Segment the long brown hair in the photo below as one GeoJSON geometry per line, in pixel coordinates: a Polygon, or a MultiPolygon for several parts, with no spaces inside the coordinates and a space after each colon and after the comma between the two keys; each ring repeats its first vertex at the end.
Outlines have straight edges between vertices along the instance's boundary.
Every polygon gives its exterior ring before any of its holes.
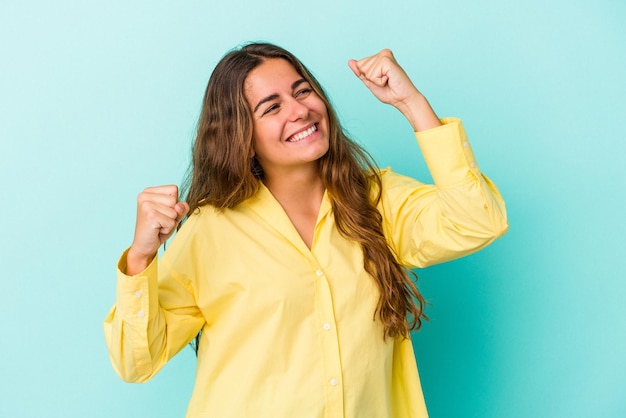
{"type": "Polygon", "coordinates": [[[220,210],[231,208],[249,198],[257,192],[263,172],[253,155],[253,130],[252,113],[244,95],[244,82],[250,72],[268,59],[279,58],[288,61],[311,86],[325,104],[328,111],[330,149],[319,161],[320,174],[330,200],[335,221],[341,234],[360,244],[363,252],[365,270],[374,278],[381,293],[373,316],[378,315],[384,327],[384,337],[408,337],[411,330],[420,328],[423,319],[427,319],[423,310],[426,302],[415,286],[408,272],[402,267],[385,239],[382,226],[382,216],[376,207],[380,200],[382,188],[380,175],[368,153],[346,135],[326,94],[316,79],[296,57],[282,48],[268,43],[251,43],[230,52],[218,63],[211,76],[205,94],[190,168],[184,189],[188,190],[186,200],[190,207],[190,214],[202,205],[211,205],[220,210]]]}

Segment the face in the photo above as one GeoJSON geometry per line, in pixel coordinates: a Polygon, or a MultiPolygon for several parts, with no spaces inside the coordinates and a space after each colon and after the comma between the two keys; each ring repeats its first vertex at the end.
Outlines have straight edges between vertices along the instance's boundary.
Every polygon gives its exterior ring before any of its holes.
{"type": "Polygon", "coordinates": [[[268,59],[249,74],[244,82],[245,94],[253,115],[253,146],[255,154],[264,171],[266,176],[279,175],[288,175],[290,171],[306,168],[312,169],[317,167],[316,161],[327,153],[329,146],[328,119],[326,105],[312,89],[310,84],[299,74],[290,63],[282,59],[268,59]]]}

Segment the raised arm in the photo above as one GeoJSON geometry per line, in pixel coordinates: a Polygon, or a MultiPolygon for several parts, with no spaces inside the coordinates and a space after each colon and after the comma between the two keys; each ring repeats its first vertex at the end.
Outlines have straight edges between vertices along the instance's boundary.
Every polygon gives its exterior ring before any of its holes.
{"type": "MultiPolygon", "coordinates": [[[[138,196],[136,228],[132,245],[122,256],[118,265],[116,301],[104,321],[105,338],[113,367],[122,379],[132,382],[144,382],[156,374],[166,362],[197,334],[204,321],[195,301],[191,289],[173,278],[171,268],[162,266],[156,257],[159,246],[169,238],[189,209],[187,203],[178,201],[178,190],[176,186],[160,186],[146,189],[138,196]]],[[[167,251],[178,251],[175,237],[167,251]]]]}
{"type": "Polygon", "coordinates": [[[384,227],[391,244],[403,264],[410,267],[423,267],[467,255],[484,247],[506,232],[508,225],[504,202],[494,183],[481,173],[460,120],[452,118],[439,119],[427,101],[396,61],[391,51],[386,49],[374,55],[360,60],[350,60],[349,65],[354,73],[382,103],[393,105],[407,118],[416,133],[419,145],[434,180],[434,185],[422,183],[416,180],[396,174],[389,170],[383,170],[383,191],[380,206],[385,221],[384,227]]]}

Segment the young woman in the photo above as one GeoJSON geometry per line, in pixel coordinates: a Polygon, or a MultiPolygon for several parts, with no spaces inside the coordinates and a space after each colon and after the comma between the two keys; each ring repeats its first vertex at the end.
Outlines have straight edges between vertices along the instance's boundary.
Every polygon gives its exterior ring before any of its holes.
{"type": "Polygon", "coordinates": [[[319,418],[323,417],[398,418],[427,416],[409,333],[421,325],[425,303],[406,270],[462,257],[489,244],[508,229],[504,204],[495,186],[479,171],[459,119],[439,119],[388,50],[358,61],[350,60],[349,66],[379,100],[398,108],[412,125],[435,183],[430,186],[390,171],[376,169],[366,153],[346,136],[324,91],[302,63],[285,50],[271,44],[250,44],[227,54],[215,68],[207,87],[195,145],[186,201],[179,200],[177,186],[150,187],[139,195],[134,242],[120,259],[116,303],[105,321],[105,334],[114,369],[126,381],[143,382],[155,375],[168,360],[200,333],[196,379],[187,417],[319,418]],[[187,218],[159,261],[156,251],[187,218]]]}

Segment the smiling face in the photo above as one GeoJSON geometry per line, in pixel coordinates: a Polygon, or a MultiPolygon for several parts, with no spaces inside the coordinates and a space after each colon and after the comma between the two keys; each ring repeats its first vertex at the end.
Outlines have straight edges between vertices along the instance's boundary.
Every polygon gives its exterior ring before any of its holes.
{"type": "Polygon", "coordinates": [[[255,154],[266,176],[285,175],[294,170],[306,167],[316,169],[318,159],[325,155],[329,147],[328,113],[325,104],[312,89],[310,84],[284,59],[277,58],[267,60],[250,72],[245,81],[245,95],[252,112],[253,122],[253,145],[255,154]]]}

